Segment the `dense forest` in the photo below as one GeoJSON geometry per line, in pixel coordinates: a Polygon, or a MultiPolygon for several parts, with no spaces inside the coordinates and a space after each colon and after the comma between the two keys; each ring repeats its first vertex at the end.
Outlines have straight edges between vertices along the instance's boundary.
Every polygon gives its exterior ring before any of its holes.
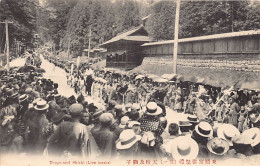
{"type": "MultiPolygon", "coordinates": [[[[10,24],[10,36],[11,44],[14,40],[18,40],[28,44],[32,39],[34,33],[40,34],[41,40],[44,44],[48,42],[55,44],[56,50],[66,50],[69,44],[72,51],[80,52],[88,46],[90,32],[91,30],[91,44],[92,48],[96,47],[100,44],[110,39],[118,34],[128,30],[133,27],[138,26],[142,24],[142,18],[149,15],[145,27],[154,40],[164,40],[173,39],[174,33],[175,9],[175,0],[41,0],[40,3],[36,0],[0,0],[0,20],[2,21],[7,18],[15,23],[10,24]]],[[[253,0],[227,1],[190,1],[184,0],[181,2],[180,15],[179,37],[182,38],[222,33],[256,29],[260,29],[260,1],[253,0]]],[[[0,39],[1,51],[4,47],[4,25],[0,25],[0,39]]]]}

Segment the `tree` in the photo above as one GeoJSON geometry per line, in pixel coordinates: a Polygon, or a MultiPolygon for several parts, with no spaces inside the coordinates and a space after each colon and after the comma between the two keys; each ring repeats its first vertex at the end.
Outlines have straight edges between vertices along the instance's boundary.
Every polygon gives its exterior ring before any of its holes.
{"type": "MultiPolygon", "coordinates": [[[[21,41],[28,46],[32,41],[33,37],[33,33],[35,32],[36,22],[35,18],[36,16],[36,12],[38,5],[38,3],[29,1],[30,0],[2,0],[0,3],[0,14],[1,12],[0,19],[1,21],[8,20],[13,22],[13,24],[9,24],[9,37],[10,45],[13,45],[14,41],[17,40],[21,41]]],[[[0,39],[1,41],[5,41],[4,38],[5,37],[3,33],[0,34],[0,39]]],[[[5,32],[3,24],[0,27],[1,32],[5,32]]],[[[1,49],[3,50],[5,43],[5,42],[1,42],[1,49]]]]}

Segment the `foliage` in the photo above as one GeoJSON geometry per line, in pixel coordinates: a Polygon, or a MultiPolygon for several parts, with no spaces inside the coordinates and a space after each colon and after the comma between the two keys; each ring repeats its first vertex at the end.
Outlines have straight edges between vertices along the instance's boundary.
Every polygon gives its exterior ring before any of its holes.
{"type": "MultiPolygon", "coordinates": [[[[0,1],[0,21],[4,21],[7,19],[8,21],[12,21],[13,23],[8,25],[9,27],[9,37],[10,45],[12,45],[16,39],[17,40],[21,41],[25,44],[28,45],[32,40],[34,31],[36,27],[35,25],[36,9],[38,4],[32,2],[28,0],[4,0],[0,1]]],[[[5,36],[4,32],[5,32],[4,28],[5,28],[4,24],[1,24],[0,29],[1,50],[3,50],[5,43],[5,36]]]]}

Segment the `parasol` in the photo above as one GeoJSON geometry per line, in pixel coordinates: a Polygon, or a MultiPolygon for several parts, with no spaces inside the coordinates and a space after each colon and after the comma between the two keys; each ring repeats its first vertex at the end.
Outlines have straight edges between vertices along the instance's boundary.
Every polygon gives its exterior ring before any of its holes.
{"type": "Polygon", "coordinates": [[[134,78],[137,80],[137,79],[141,79],[145,77],[144,75],[138,75],[134,78]]]}
{"type": "Polygon", "coordinates": [[[35,67],[30,65],[27,65],[20,67],[17,72],[30,72],[31,70],[35,71],[35,67]]]}

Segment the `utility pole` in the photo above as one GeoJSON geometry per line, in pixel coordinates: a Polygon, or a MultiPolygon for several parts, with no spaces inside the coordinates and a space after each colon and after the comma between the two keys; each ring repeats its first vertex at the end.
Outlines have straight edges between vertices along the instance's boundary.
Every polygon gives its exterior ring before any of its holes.
{"type": "Polygon", "coordinates": [[[7,70],[9,73],[9,55],[10,57],[9,52],[9,41],[8,28],[8,24],[10,23],[10,24],[14,22],[7,22],[9,21],[7,20],[4,21],[6,22],[0,22],[5,24],[6,34],[6,48],[7,52],[6,50],[7,55],[6,53],[7,61],[7,70]]]}
{"type": "Polygon", "coordinates": [[[68,46],[67,53],[68,57],[68,61],[69,61],[69,57],[70,49],[70,44],[71,40],[69,36],[68,46]]]}
{"type": "Polygon", "coordinates": [[[177,59],[178,54],[177,56],[178,52],[178,40],[179,24],[179,20],[180,4],[180,0],[176,0],[176,8],[175,23],[174,39],[173,57],[173,73],[176,74],[177,74],[177,60],[178,58],[177,59]]]}
{"type": "Polygon", "coordinates": [[[89,35],[89,39],[88,52],[88,62],[90,59],[90,49],[91,35],[91,26],[90,28],[89,35]]]}

